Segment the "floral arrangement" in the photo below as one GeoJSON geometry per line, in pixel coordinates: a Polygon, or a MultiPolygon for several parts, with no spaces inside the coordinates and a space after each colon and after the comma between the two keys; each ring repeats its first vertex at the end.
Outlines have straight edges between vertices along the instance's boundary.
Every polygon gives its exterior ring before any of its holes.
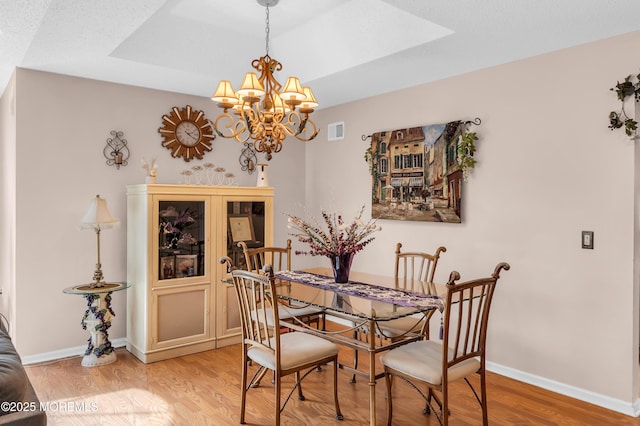
{"type": "Polygon", "coordinates": [[[311,248],[307,251],[295,251],[296,254],[308,254],[314,256],[325,256],[332,257],[344,254],[354,254],[364,249],[375,238],[372,234],[381,229],[372,218],[366,223],[361,219],[365,206],[363,205],[359,213],[350,224],[346,223],[341,214],[322,211],[322,217],[326,225],[327,231],[323,230],[317,219],[313,219],[311,223],[303,220],[297,216],[288,215],[288,228],[297,231],[290,234],[296,237],[300,242],[308,244],[311,248]]]}
{"type": "Polygon", "coordinates": [[[187,209],[179,213],[173,206],[169,206],[166,210],[161,211],[160,214],[163,220],[160,224],[160,229],[167,237],[167,243],[173,246],[177,246],[178,243],[191,244],[197,244],[197,240],[189,233],[184,231],[196,221],[197,214],[187,209]],[[169,218],[174,218],[173,220],[169,220],[169,218]]]}
{"type": "Polygon", "coordinates": [[[158,171],[157,170],[158,167],[156,162],[156,158],[154,157],[148,162],[143,158],[141,161],[142,168],[146,171],[146,183],[151,184],[155,184],[158,171]]]}

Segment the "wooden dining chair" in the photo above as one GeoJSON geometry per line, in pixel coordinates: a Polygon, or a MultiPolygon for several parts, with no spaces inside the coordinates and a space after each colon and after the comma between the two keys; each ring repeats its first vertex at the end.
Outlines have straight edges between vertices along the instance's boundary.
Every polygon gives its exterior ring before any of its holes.
{"type": "MultiPolygon", "coordinates": [[[[435,295],[435,288],[433,282],[436,269],[441,253],[446,252],[446,248],[442,246],[438,247],[434,254],[416,251],[401,251],[402,243],[398,242],[396,246],[395,255],[394,284],[396,289],[435,295]]],[[[435,311],[431,310],[417,317],[411,316],[388,321],[378,321],[375,336],[380,339],[394,341],[401,339],[409,333],[422,333],[427,339],[429,335],[429,321],[435,311]]],[[[358,339],[371,338],[369,330],[357,330],[354,337],[358,339]]],[[[354,355],[354,368],[358,368],[358,351],[354,355]]],[[[352,377],[351,382],[356,382],[355,373],[352,377]]]]}
{"type": "Polygon", "coordinates": [[[247,267],[247,270],[257,273],[262,273],[262,270],[265,265],[270,265],[275,273],[284,270],[290,270],[291,266],[291,241],[289,238],[285,247],[265,247],[249,248],[244,241],[238,242],[238,246],[242,249],[247,267]]]}
{"type": "Polygon", "coordinates": [[[277,307],[278,303],[274,274],[270,266],[266,265],[262,274],[241,270],[231,270],[240,312],[242,332],[242,355],[241,406],[240,423],[245,424],[246,395],[249,389],[257,387],[265,371],[272,370],[274,374],[275,406],[275,424],[280,425],[280,415],[293,393],[297,390],[299,399],[304,400],[301,382],[311,371],[324,364],[333,363],[333,396],[337,420],[343,420],[339,405],[337,389],[338,347],[333,343],[319,337],[299,332],[289,332],[281,334],[280,327],[273,327],[268,324],[278,324],[280,320],[277,307]],[[282,378],[295,373],[295,384],[281,405],[281,396],[282,378]],[[249,365],[253,361],[258,367],[252,377],[248,382],[249,365]],[[301,375],[304,370],[308,371],[301,375]]]}
{"type": "Polygon", "coordinates": [[[434,412],[440,424],[448,425],[449,407],[449,383],[459,379],[464,379],[471,389],[482,409],[483,426],[488,424],[485,363],[487,330],[490,308],[496,286],[501,270],[510,270],[508,263],[499,263],[491,276],[460,283],[455,282],[461,278],[457,271],[451,272],[447,287],[447,293],[443,318],[443,341],[427,340],[416,341],[391,350],[383,354],[380,359],[383,365],[387,390],[388,426],[392,421],[392,377],[398,377],[408,382],[426,399],[425,413],[434,412]],[[476,373],[480,375],[480,397],[467,377],[476,373]],[[419,389],[419,384],[427,385],[427,396],[419,389]],[[433,410],[431,403],[432,399],[436,401],[440,411],[433,410]],[[434,390],[441,392],[441,399],[434,394],[434,390]]]}
{"type": "MultiPolygon", "coordinates": [[[[408,291],[426,294],[436,294],[434,283],[434,276],[441,253],[446,252],[446,248],[442,246],[438,247],[434,254],[415,251],[401,251],[403,243],[397,243],[395,254],[395,268],[394,272],[395,288],[408,291]]],[[[429,338],[429,320],[435,311],[431,310],[419,317],[406,317],[386,322],[380,322],[379,329],[377,334],[384,339],[395,340],[411,332],[420,332],[429,338]]]]}
{"type": "MultiPolygon", "coordinates": [[[[285,247],[265,247],[249,248],[245,242],[239,242],[238,246],[242,248],[248,270],[255,273],[262,273],[262,270],[265,265],[270,265],[273,271],[277,272],[285,270],[291,270],[291,241],[289,238],[285,247]]],[[[315,324],[316,328],[324,327],[324,312],[319,308],[307,305],[290,305],[279,305],[279,314],[281,320],[299,321],[305,324],[310,325],[315,324]]]]}

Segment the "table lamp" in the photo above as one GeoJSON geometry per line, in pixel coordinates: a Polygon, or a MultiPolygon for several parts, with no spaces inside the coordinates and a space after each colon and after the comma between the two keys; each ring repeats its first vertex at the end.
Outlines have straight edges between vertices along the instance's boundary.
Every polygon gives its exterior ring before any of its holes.
{"type": "Polygon", "coordinates": [[[97,238],[97,263],[93,278],[94,282],[90,284],[91,288],[103,287],[105,283],[103,281],[103,274],[101,270],[100,255],[100,234],[102,229],[108,229],[118,227],[120,223],[118,219],[113,218],[108,210],[106,200],[97,195],[91,201],[88,209],[81,221],[80,226],[81,229],[91,229],[95,230],[97,238]]]}

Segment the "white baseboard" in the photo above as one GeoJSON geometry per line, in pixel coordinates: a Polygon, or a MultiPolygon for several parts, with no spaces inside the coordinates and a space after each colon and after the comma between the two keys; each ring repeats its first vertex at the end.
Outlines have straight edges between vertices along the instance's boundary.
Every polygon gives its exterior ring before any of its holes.
{"type": "MultiPolygon", "coordinates": [[[[57,360],[64,358],[79,356],[83,356],[87,346],[85,343],[85,345],[48,352],[39,354],[21,357],[23,365],[27,365],[32,364],[57,360]]],[[[112,345],[114,348],[123,347],[126,345],[126,338],[118,338],[111,340],[112,345]]]]}
{"type": "Polygon", "coordinates": [[[635,402],[628,402],[555,381],[491,362],[487,362],[486,367],[488,371],[548,390],[605,408],[627,415],[635,417],[640,416],[640,399],[636,399],[635,402]]]}

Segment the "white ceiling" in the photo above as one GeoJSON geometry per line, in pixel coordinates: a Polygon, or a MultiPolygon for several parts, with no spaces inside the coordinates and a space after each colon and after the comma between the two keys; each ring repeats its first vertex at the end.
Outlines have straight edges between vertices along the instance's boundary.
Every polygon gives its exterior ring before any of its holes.
{"type": "MultiPolygon", "coordinates": [[[[640,29],[640,0],[280,0],[280,4],[270,9],[271,37],[269,54],[284,65],[277,78],[283,83],[288,75],[297,75],[303,83],[312,87],[322,107],[330,106],[625,33],[640,29]]],[[[201,96],[211,96],[219,80],[228,78],[236,89],[252,61],[265,53],[265,9],[254,0],[0,0],[0,94],[4,89],[15,66],[201,96]]]]}

